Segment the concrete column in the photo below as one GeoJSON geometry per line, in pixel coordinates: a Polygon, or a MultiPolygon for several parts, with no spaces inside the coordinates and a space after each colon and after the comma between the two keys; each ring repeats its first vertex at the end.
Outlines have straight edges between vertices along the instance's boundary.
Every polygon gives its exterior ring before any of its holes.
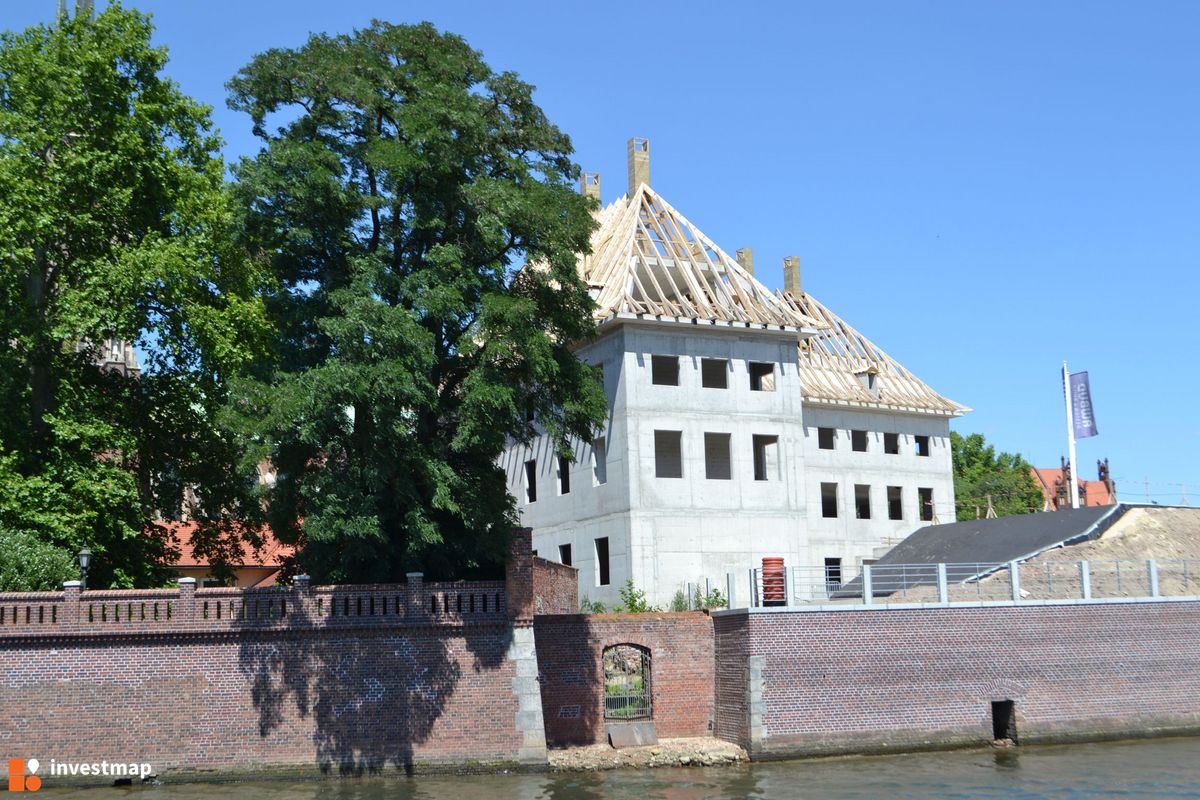
{"type": "Polygon", "coordinates": [[[802,291],[801,285],[800,262],[798,256],[792,255],[784,258],[784,287],[787,292],[794,295],[799,295],[802,291]]]}
{"type": "Polygon", "coordinates": [[[728,608],[732,609],[738,607],[736,604],[736,577],[734,573],[727,573],[726,580],[726,596],[728,608]]]}
{"type": "Polygon", "coordinates": [[[947,572],[945,563],[937,563],[937,583],[939,603],[949,603],[947,572]]]}
{"type": "Polygon", "coordinates": [[[785,566],[785,606],[789,607],[795,605],[795,567],[785,566]]]}
{"type": "Polygon", "coordinates": [[[601,200],[601,189],[600,174],[592,172],[582,172],[580,178],[580,193],[584,196],[596,200],[598,204],[601,200]]]}
{"type": "Polygon", "coordinates": [[[518,761],[525,764],[544,764],[548,761],[535,641],[535,632],[532,624],[523,624],[512,627],[512,640],[507,655],[508,659],[515,662],[516,672],[512,685],[518,703],[515,723],[516,729],[522,739],[518,751],[518,761]]]}
{"type": "Polygon", "coordinates": [[[753,608],[762,606],[762,602],[757,578],[757,570],[753,568],[748,570],[749,590],[749,606],[753,608]]]}
{"type": "Polygon", "coordinates": [[[1149,588],[1151,597],[1160,597],[1160,592],[1159,575],[1157,562],[1154,558],[1147,561],[1147,569],[1149,588]]]}
{"type": "Polygon", "coordinates": [[[650,185],[650,168],[649,145],[648,140],[643,138],[630,138],[627,143],[628,181],[628,191],[631,198],[641,184],[650,185]]]}
{"type": "Polygon", "coordinates": [[[751,247],[747,247],[736,250],[735,257],[738,264],[750,275],[754,275],[754,260],[753,251],[751,247]]]}
{"type": "Polygon", "coordinates": [[[747,707],[749,742],[747,748],[752,755],[761,752],[766,735],[763,718],[764,714],[764,688],[763,671],[765,664],[765,656],[750,656],[747,660],[747,707]]]}
{"type": "Polygon", "coordinates": [[[864,564],[862,568],[862,595],[863,603],[867,605],[873,604],[872,567],[868,564],[864,564]]]}
{"type": "Polygon", "coordinates": [[[1021,599],[1021,594],[1019,570],[1019,564],[1016,560],[1009,562],[1010,585],[1011,589],[1011,597],[1014,602],[1019,602],[1021,599]]]}
{"type": "Polygon", "coordinates": [[[1092,595],[1090,575],[1090,565],[1088,561],[1084,560],[1079,562],[1079,572],[1081,588],[1081,595],[1082,599],[1091,599],[1092,595]]]}

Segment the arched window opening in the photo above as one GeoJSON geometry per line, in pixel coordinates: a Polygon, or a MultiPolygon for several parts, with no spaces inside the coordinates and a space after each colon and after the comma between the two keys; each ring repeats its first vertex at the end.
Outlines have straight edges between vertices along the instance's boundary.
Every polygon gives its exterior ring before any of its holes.
{"type": "Polygon", "coordinates": [[[605,693],[605,718],[615,720],[633,720],[648,719],[652,718],[651,663],[649,650],[635,645],[621,644],[605,648],[602,657],[605,693]]]}

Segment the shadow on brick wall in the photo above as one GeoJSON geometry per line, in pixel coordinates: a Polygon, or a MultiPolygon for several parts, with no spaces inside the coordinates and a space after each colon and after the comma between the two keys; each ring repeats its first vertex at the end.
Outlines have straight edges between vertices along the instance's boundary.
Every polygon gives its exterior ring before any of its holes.
{"type": "MultiPolygon", "coordinates": [[[[463,752],[462,733],[435,737],[435,725],[451,703],[457,689],[489,684],[480,674],[502,667],[511,638],[511,630],[496,625],[449,627],[407,625],[401,623],[346,627],[323,624],[324,620],[313,619],[313,609],[298,602],[290,612],[291,630],[278,636],[250,636],[240,647],[239,668],[251,685],[252,697],[259,719],[259,735],[275,744],[302,750],[304,740],[311,739],[315,764],[323,771],[350,775],[379,772],[391,766],[412,774],[414,762],[450,759],[463,752]]],[[[476,698],[471,690],[453,711],[456,716],[485,698],[476,698]]]]}

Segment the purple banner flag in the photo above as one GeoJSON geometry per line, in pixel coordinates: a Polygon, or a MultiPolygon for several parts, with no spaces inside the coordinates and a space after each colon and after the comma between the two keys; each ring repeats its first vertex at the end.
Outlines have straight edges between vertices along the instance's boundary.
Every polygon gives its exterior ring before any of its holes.
{"type": "Polygon", "coordinates": [[[1070,392],[1075,439],[1079,439],[1096,436],[1098,432],[1093,411],[1088,374],[1085,370],[1084,372],[1070,374],[1070,392]]]}

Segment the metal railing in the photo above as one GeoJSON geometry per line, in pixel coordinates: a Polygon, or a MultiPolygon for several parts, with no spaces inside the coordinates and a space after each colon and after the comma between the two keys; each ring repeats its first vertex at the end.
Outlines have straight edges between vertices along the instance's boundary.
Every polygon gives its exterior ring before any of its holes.
{"type": "Polygon", "coordinates": [[[762,569],[748,570],[749,597],[738,597],[736,575],[727,576],[727,592],[733,596],[729,607],[794,607],[853,604],[870,605],[1005,602],[1046,600],[1184,597],[1200,596],[1200,560],[1107,560],[1085,561],[1044,560],[1035,562],[901,564],[863,565],[859,573],[841,581],[839,572],[823,567],[785,567],[785,587],[781,594],[774,583],[764,588],[762,569]]]}

